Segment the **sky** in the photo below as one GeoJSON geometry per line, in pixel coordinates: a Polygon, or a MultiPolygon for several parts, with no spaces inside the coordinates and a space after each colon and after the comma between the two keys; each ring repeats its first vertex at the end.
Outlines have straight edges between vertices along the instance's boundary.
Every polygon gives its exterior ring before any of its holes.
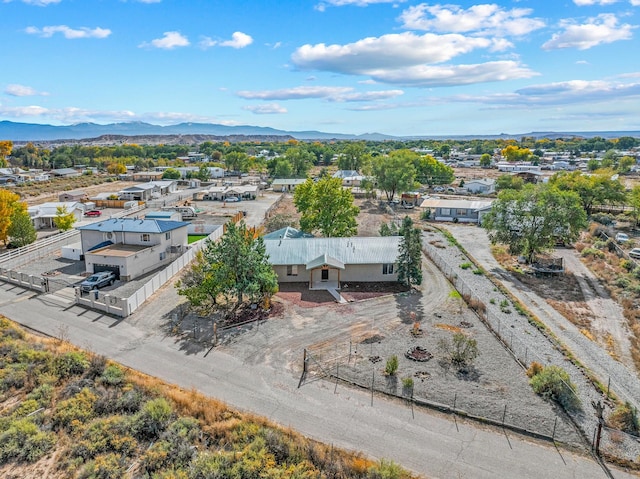
{"type": "Polygon", "coordinates": [[[0,120],[58,125],[92,122],[101,124],[138,121],[161,125],[189,122],[266,126],[291,131],[315,130],[349,134],[379,133],[401,136],[426,135],[515,134],[544,131],[640,131],[640,0],[503,0],[493,3],[457,1],[439,3],[401,0],[0,0],[0,64],[0,120]]]}

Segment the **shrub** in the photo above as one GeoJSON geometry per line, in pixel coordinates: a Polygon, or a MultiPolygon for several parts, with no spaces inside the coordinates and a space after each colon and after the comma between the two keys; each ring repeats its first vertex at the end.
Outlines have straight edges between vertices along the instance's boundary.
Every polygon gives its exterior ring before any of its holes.
{"type": "Polygon", "coordinates": [[[604,252],[592,247],[591,247],[583,249],[581,256],[586,257],[591,257],[601,259],[603,259],[605,256],[604,252]]]}
{"type": "Polygon", "coordinates": [[[392,356],[388,358],[385,367],[385,374],[391,376],[395,375],[398,369],[398,359],[397,355],[392,355],[392,356]]]}
{"type": "Polygon", "coordinates": [[[412,390],[414,386],[414,382],[413,378],[409,377],[406,377],[402,379],[403,388],[407,390],[412,390]]]}
{"type": "Polygon", "coordinates": [[[128,419],[118,416],[113,416],[105,419],[100,419],[91,423],[75,443],[72,449],[71,454],[76,457],[80,457],[86,460],[108,452],[114,452],[126,456],[134,452],[137,446],[137,442],[129,433],[130,425],[128,419]]]}
{"type": "Polygon", "coordinates": [[[631,282],[628,277],[620,276],[622,277],[618,277],[615,281],[615,285],[623,289],[628,289],[631,283],[631,282]]]}
{"type": "Polygon", "coordinates": [[[609,417],[609,422],[611,426],[632,435],[639,436],[640,434],[640,421],[638,417],[637,411],[628,401],[618,406],[609,417]]]}
{"type": "Polygon", "coordinates": [[[194,479],[224,478],[231,477],[230,472],[231,472],[232,462],[228,454],[214,454],[206,452],[197,456],[190,468],[190,477],[194,479]]]}
{"type": "Polygon", "coordinates": [[[392,461],[388,461],[383,459],[376,465],[371,467],[368,472],[368,479],[401,479],[405,476],[401,467],[396,464],[392,461]]]}
{"type": "Polygon", "coordinates": [[[634,270],[637,264],[633,261],[625,259],[621,259],[620,262],[620,267],[630,272],[634,270]]]}
{"type": "Polygon", "coordinates": [[[136,435],[144,439],[152,439],[158,437],[160,433],[164,430],[169,423],[173,413],[172,407],[166,399],[162,398],[158,398],[148,401],[144,405],[134,420],[134,428],[136,435]]]}
{"type": "Polygon", "coordinates": [[[478,268],[473,270],[473,274],[478,275],[482,275],[485,273],[480,269],[478,268]]]}
{"type": "Polygon", "coordinates": [[[576,387],[570,380],[568,373],[563,369],[557,366],[546,366],[539,372],[530,378],[530,383],[534,391],[543,397],[554,400],[561,404],[564,408],[569,410],[578,408],[580,404],[580,400],[574,392],[576,387]]]}
{"type": "Polygon", "coordinates": [[[88,421],[94,417],[94,404],[97,398],[95,394],[85,387],[83,390],[73,397],[58,403],[53,415],[53,424],[55,428],[61,428],[71,430],[88,421]]]}
{"type": "Polygon", "coordinates": [[[452,341],[442,340],[439,343],[439,348],[444,354],[449,362],[456,366],[461,370],[465,369],[471,365],[479,353],[476,340],[462,333],[458,332],[453,335],[452,341]]]}
{"type": "Polygon", "coordinates": [[[52,448],[56,441],[56,436],[52,433],[41,432],[37,426],[29,419],[21,419],[12,422],[7,430],[0,433],[0,464],[13,460],[35,462],[43,456],[52,448]]]}
{"type": "Polygon", "coordinates": [[[67,378],[71,376],[83,374],[90,364],[86,357],[82,352],[73,351],[61,355],[55,358],[54,363],[54,367],[57,374],[60,378],[67,378]]]}
{"type": "Polygon", "coordinates": [[[461,264],[460,263],[460,268],[465,270],[471,268],[472,264],[471,262],[466,262],[461,264]]]}
{"type": "Polygon", "coordinates": [[[542,371],[543,367],[543,365],[535,361],[533,361],[530,365],[526,372],[527,376],[530,378],[538,374],[542,371]]]}
{"type": "Polygon", "coordinates": [[[80,474],[78,479],[119,479],[123,477],[125,472],[124,467],[119,456],[111,453],[96,457],[95,460],[89,462],[80,474]]]}
{"type": "Polygon", "coordinates": [[[125,374],[119,366],[115,365],[108,365],[104,370],[100,378],[100,382],[107,385],[112,386],[119,386],[123,383],[125,378],[125,374]]]}
{"type": "Polygon", "coordinates": [[[596,213],[591,216],[591,220],[605,226],[613,225],[614,219],[613,215],[605,213],[596,213]]]}
{"type": "Polygon", "coordinates": [[[426,221],[430,219],[431,213],[430,209],[428,208],[427,207],[420,215],[420,219],[426,221]]]}

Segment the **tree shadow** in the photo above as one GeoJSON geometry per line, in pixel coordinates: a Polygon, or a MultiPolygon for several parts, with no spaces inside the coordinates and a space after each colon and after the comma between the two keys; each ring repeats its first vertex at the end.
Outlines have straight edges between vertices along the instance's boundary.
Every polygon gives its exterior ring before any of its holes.
{"type": "Polygon", "coordinates": [[[403,323],[412,325],[416,322],[423,322],[425,319],[425,314],[424,307],[422,303],[422,299],[423,295],[421,291],[411,288],[409,291],[396,294],[395,298],[398,311],[398,316],[403,323]]]}

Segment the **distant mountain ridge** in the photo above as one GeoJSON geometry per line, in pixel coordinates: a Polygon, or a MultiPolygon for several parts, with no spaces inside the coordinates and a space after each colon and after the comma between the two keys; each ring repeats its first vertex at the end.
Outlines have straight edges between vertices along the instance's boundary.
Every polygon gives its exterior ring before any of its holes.
{"type": "Polygon", "coordinates": [[[62,140],[79,140],[96,139],[100,137],[135,137],[142,138],[150,136],[189,136],[234,137],[239,141],[244,137],[268,137],[272,138],[287,137],[302,140],[368,140],[373,141],[429,139],[439,140],[452,139],[466,140],[477,139],[518,139],[522,137],[549,138],[575,137],[590,138],[594,137],[617,138],[624,136],[640,137],[640,131],[603,131],[581,132],[536,132],[517,134],[502,133],[494,135],[420,135],[394,136],[377,133],[370,133],[359,135],[313,131],[288,131],[265,127],[246,125],[230,126],[218,124],[196,123],[181,123],[173,125],[163,126],[140,122],[130,122],[106,124],[84,123],[61,126],[4,121],[0,121],[0,140],[10,140],[16,142],[48,142],[62,140]]]}

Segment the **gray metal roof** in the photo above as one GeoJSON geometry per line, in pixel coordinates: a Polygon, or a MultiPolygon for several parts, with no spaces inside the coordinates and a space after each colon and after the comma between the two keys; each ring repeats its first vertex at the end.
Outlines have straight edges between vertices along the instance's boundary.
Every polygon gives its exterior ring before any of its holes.
{"type": "Polygon", "coordinates": [[[325,254],[346,265],[353,264],[372,264],[393,263],[397,261],[400,241],[400,236],[387,236],[385,237],[360,237],[338,238],[301,238],[284,241],[279,240],[264,240],[266,251],[269,256],[269,262],[274,265],[305,265],[310,262],[325,254]]]}
{"type": "Polygon", "coordinates": [[[290,226],[285,227],[280,229],[264,235],[263,238],[266,240],[293,239],[304,238],[310,238],[314,237],[312,234],[304,232],[290,226]]]}
{"type": "Polygon", "coordinates": [[[169,221],[150,219],[114,218],[82,226],[75,228],[79,230],[107,232],[117,232],[121,231],[125,232],[142,233],[162,233],[188,226],[190,223],[178,221],[169,221]]]}
{"type": "Polygon", "coordinates": [[[419,205],[423,208],[440,208],[463,209],[477,210],[490,207],[494,201],[466,200],[458,199],[454,200],[427,198],[419,205]]]}

